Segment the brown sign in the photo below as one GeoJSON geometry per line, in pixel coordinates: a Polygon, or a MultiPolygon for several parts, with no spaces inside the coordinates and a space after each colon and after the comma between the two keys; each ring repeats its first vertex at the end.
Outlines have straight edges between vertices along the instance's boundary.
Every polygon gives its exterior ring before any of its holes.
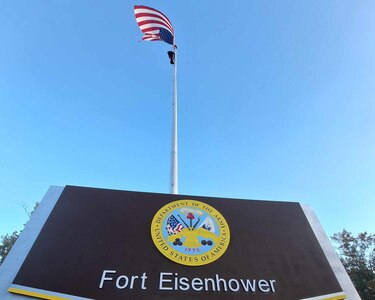
{"type": "Polygon", "coordinates": [[[49,299],[177,299],[309,299],[344,299],[342,290],[301,208],[299,203],[244,200],[133,192],[66,186],[9,290],[14,293],[49,299]]]}

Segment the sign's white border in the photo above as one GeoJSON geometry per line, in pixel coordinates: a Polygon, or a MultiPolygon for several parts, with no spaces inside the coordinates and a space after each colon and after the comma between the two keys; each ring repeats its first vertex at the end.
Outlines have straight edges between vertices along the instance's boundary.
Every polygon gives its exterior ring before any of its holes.
{"type": "Polygon", "coordinates": [[[32,217],[17,240],[15,244],[7,257],[0,267],[0,299],[5,300],[29,300],[32,298],[19,295],[14,295],[8,292],[8,290],[24,261],[50,214],[60,196],[64,189],[64,187],[56,186],[51,186],[46,193],[32,217]]]}
{"type": "Polygon", "coordinates": [[[334,249],[329,239],[314,212],[310,206],[305,204],[300,204],[310,225],[320,245],[321,246],[332,269],[348,300],[361,300],[361,299],[352,282],[334,249]]]}

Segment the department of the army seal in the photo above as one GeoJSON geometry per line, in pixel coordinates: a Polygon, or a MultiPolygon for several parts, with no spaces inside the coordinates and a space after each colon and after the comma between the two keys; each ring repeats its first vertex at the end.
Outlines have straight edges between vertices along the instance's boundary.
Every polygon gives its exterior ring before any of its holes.
{"type": "Polygon", "coordinates": [[[229,244],[230,238],[230,231],[227,223],[225,219],[216,209],[209,205],[199,201],[193,200],[179,200],[170,203],[161,208],[155,215],[151,224],[151,233],[152,239],[156,247],[164,256],[177,263],[189,266],[198,266],[211,263],[221,257],[225,252],[229,244]]]}

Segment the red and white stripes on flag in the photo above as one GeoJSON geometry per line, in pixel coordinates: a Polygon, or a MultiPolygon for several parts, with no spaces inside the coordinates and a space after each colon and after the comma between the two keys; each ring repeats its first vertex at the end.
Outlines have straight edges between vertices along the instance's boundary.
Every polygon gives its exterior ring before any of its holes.
{"type": "Polygon", "coordinates": [[[139,5],[134,5],[134,11],[137,23],[140,29],[144,35],[142,40],[153,41],[163,41],[169,44],[174,45],[174,31],[171,23],[169,19],[161,12],[157,10],[150,7],[139,5]]]}

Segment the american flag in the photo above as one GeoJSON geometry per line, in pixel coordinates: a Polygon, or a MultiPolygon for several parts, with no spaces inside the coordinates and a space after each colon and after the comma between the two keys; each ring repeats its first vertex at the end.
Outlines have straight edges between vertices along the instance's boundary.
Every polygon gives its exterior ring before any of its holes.
{"type": "Polygon", "coordinates": [[[166,228],[168,232],[168,235],[174,235],[180,232],[184,227],[172,214],[168,219],[167,222],[167,226],[166,228]]]}
{"type": "Polygon", "coordinates": [[[144,35],[142,40],[153,41],[163,41],[169,44],[174,45],[174,31],[172,25],[170,21],[164,14],[157,10],[150,7],[139,5],[134,5],[134,11],[137,23],[140,29],[144,35]]]}

